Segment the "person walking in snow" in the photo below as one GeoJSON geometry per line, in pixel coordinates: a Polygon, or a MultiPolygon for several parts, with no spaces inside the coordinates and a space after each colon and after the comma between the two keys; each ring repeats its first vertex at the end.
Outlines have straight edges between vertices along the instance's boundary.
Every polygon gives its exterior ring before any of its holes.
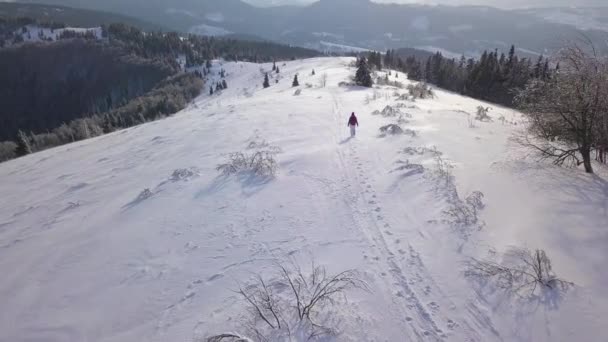
{"type": "Polygon", "coordinates": [[[355,113],[353,112],[350,117],[348,121],[348,127],[350,127],[351,138],[352,136],[353,138],[356,134],[356,126],[359,126],[357,118],[355,115],[355,113]]]}

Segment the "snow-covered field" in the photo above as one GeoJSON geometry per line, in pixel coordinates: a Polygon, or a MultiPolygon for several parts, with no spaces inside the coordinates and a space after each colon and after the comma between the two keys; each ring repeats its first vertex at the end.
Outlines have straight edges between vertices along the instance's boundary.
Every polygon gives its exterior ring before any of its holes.
{"type": "Polygon", "coordinates": [[[598,166],[598,176],[538,163],[509,138],[522,129],[522,116],[512,110],[494,107],[490,112],[494,122],[475,122],[471,129],[468,118],[481,102],[439,90],[434,100],[398,101],[393,93],[407,91],[389,87],[370,89],[336,86],[354,73],[348,58],[328,58],[280,63],[282,80],[263,90],[261,67],[268,71],[272,65],[225,63],[229,89],[213,96],[202,95],[190,107],[170,118],[0,164],[0,341],[193,341],[217,332],[242,331],[248,305],[234,291],[260,274],[272,284],[276,262],[317,263],[333,273],[355,268],[371,291],[352,290],[331,309],[331,317],[339,320],[336,341],[603,341],[608,335],[608,269],[608,184],[605,171],[598,166]],[[489,282],[485,285],[463,276],[469,257],[497,259],[512,246],[545,249],[558,276],[577,284],[567,292],[508,295],[489,282]],[[280,148],[276,179],[257,178],[246,174],[222,178],[214,168],[231,152],[246,151],[265,142],[280,148]],[[482,192],[485,206],[460,223],[445,213],[467,204],[463,200],[476,191],[482,192]],[[370,114],[387,106],[399,107],[404,135],[379,137],[379,128],[400,119],[370,114]],[[351,111],[357,112],[361,126],[356,137],[349,139],[346,124],[351,111]],[[296,97],[290,81],[297,72],[303,93],[296,97]],[[451,180],[437,174],[439,166],[453,166],[451,180]],[[327,88],[318,87],[323,74],[328,74],[327,88]]]}

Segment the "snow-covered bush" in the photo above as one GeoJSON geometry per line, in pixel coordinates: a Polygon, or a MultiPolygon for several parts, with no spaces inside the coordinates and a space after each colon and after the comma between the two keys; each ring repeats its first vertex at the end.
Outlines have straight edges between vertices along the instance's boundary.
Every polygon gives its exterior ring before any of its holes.
{"type": "Polygon", "coordinates": [[[200,174],[198,169],[193,167],[194,168],[180,169],[176,169],[172,174],[170,180],[174,182],[188,180],[199,176],[199,173],[200,174]]]}
{"type": "Polygon", "coordinates": [[[394,108],[389,105],[388,105],[381,111],[376,110],[371,114],[376,115],[381,115],[385,117],[394,117],[401,113],[399,110],[394,108]]]}
{"type": "Polygon", "coordinates": [[[418,133],[414,130],[410,129],[404,129],[397,124],[389,124],[384,126],[380,127],[380,137],[385,137],[388,135],[409,135],[412,137],[416,137],[418,133]]]}
{"type": "Polygon", "coordinates": [[[395,124],[389,124],[384,126],[380,127],[381,136],[392,135],[399,135],[404,134],[404,131],[399,125],[395,124]]]}
{"type": "Polygon", "coordinates": [[[423,83],[418,83],[414,85],[411,84],[407,86],[408,91],[410,96],[415,100],[416,99],[425,99],[434,98],[434,93],[431,87],[423,83]]]}
{"type": "Polygon", "coordinates": [[[503,262],[499,263],[493,261],[472,259],[467,265],[465,272],[465,276],[479,280],[485,281],[490,280],[498,287],[514,294],[526,294],[533,295],[537,288],[541,290],[551,290],[566,291],[574,284],[558,278],[553,271],[551,261],[544,250],[536,249],[533,253],[531,250],[515,248],[509,251],[505,256],[503,262]]]}
{"type": "Polygon", "coordinates": [[[301,95],[302,91],[301,89],[297,89],[294,93],[294,96],[298,96],[301,95]]]}
{"type": "Polygon", "coordinates": [[[337,312],[333,312],[333,307],[346,301],[346,292],[356,289],[367,291],[368,287],[355,270],[349,270],[333,275],[328,273],[324,267],[317,266],[313,263],[308,273],[303,272],[300,267],[294,264],[290,267],[278,265],[275,274],[266,278],[259,275],[252,281],[245,286],[241,286],[237,292],[247,305],[249,314],[243,319],[248,322],[242,328],[249,338],[237,333],[227,333],[217,335],[207,338],[207,342],[230,341],[295,341],[299,342],[324,340],[336,334],[339,327],[337,312]]]}

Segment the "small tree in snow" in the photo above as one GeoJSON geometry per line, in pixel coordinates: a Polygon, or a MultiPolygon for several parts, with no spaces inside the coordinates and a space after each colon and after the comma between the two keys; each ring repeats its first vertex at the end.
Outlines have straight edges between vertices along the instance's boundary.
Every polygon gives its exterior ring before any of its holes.
{"type": "Polygon", "coordinates": [[[298,77],[297,73],[294,77],[294,79],[292,85],[294,87],[298,87],[299,85],[298,77]]]}
{"type": "Polygon", "coordinates": [[[17,138],[17,147],[16,152],[18,156],[23,156],[32,153],[30,141],[29,137],[23,132],[24,131],[19,130],[17,138]]]}
{"type": "Polygon", "coordinates": [[[312,73],[313,76],[317,74],[316,73],[314,69],[313,68],[312,73]]]}
{"type": "Polygon", "coordinates": [[[210,86],[210,93],[209,91],[210,95],[212,95],[214,94],[213,86],[210,86]]]}
{"type": "Polygon", "coordinates": [[[280,70],[278,66],[277,66],[275,71],[276,71],[277,74],[281,73],[280,72],[280,70]]]}
{"type": "Polygon", "coordinates": [[[358,68],[355,77],[355,83],[360,86],[367,87],[372,87],[373,83],[370,73],[366,58],[362,56],[357,62],[357,66],[358,68]]]}
{"type": "Polygon", "coordinates": [[[268,75],[266,72],[263,84],[263,87],[266,88],[270,87],[270,84],[268,75]]]}

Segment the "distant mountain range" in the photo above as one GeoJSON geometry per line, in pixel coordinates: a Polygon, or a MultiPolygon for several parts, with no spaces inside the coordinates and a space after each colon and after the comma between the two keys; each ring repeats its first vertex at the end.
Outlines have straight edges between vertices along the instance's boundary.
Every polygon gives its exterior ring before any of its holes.
{"type": "Polygon", "coordinates": [[[318,49],[335,46],[382,50],[390,48],[414,47],[456,56],[463,54],[474,56],[487,49],[507,50],[514,43],[522,54],[549,54],[560,46],[562,40],[581,37],[581,29],[585,29],[584,34],[595,41],[604,41],[608,30],[608,20],[606,15],[595,16],[592,22],[580,19],[590,17],[582,9],[573,14],[564,10],[556,14],[555,9],[507,11],[489,7],[473,6],[435,6],[380,4],[365,0],[324,0],[305,6],[257,7],[239,0],[136,0],[34,0],[39,2],[114,12],[131,16],[176,30],[204,34],[217,34],[244,33],[280,42],[318,49]]]}

